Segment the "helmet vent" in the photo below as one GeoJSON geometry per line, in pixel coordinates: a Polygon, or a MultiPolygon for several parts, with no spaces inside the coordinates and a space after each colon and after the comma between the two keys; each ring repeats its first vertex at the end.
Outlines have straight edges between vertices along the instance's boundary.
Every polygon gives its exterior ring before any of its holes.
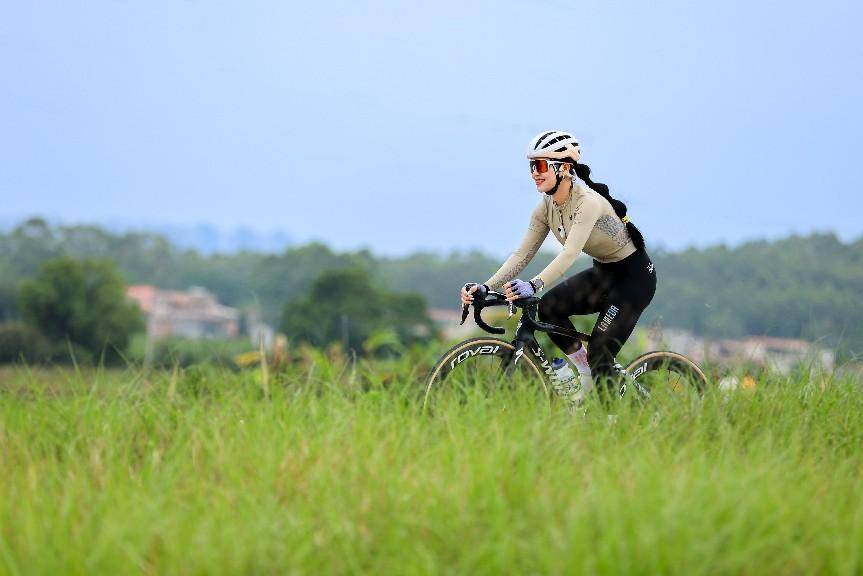
{"type": "MultiPolygon", "coordinates": [[[[569,137],[566,135],[561,135],[548,141],[543,147],[543,149],[548,148],[554,144],[563,140],[567,139],[569,137]]],[[[562,150],[557,150],[560,151],[562,150]]]]}
{"type": "Polygon", "coordinates": [[[536,146],[535,144],[534,150],[538,149],[542,143],[544,139],[553,134],[555,132],[553,131],[549,131],[541,136],[537,141],[536,146]]]}

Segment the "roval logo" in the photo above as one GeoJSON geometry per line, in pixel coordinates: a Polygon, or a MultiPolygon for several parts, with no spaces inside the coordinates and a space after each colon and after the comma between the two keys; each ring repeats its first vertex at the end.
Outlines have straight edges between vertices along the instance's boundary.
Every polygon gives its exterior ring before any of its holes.
{"type": "Polygon", "coordinates": [[[468,358],[478,355],[496,354],[499,348],[499,345],[492,346],[490,345],[485,345],[478,348],[466,350],[458,355],[451,363],[451,368],[454,368],[456,365],[461,363],[468,358]]]}
{"type": "Polygon", "coordinates": [[[637,378],[647,370],[647,362],[645,362],[637,368],[633,373],[632,371],[632,379],[637,378]]]}

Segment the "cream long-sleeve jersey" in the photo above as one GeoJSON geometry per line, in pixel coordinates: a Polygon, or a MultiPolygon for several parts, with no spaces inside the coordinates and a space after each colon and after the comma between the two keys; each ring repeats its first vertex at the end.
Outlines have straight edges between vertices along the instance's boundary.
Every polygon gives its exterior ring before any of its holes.
{"type": "Polygon", "coordinates": [[[635,252],[635,247],[625,225],[615,212],[608,200],[593,190],[581,185],[575,185],[567,201],[561,206],[556,205],[551,196],[544,196],[532,213],[527,231],[519,247],[509,257],[495,274],[484,283],[491,289],[496,291],[505,283],[515,278],[527,266],[551,231],[563,246],[562,250],[536,278],[540,278],[546,287],[564,275],[582,251],[601,262],[617,262],[635,252]]]}

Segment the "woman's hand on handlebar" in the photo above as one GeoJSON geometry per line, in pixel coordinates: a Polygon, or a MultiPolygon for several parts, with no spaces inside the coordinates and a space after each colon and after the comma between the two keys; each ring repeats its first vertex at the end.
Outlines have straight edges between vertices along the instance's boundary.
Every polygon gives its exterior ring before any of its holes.
{"type": "Polygon", "coordinates": [[[482,299],[486,298],[489,288],[484,284],[471,283],[464,284],[461,290],[461,303],[466,306],[473,303],[474,297],[478,296],[482,299]]]}
{"type": "Polygon", "coordinates": [[[504,285],[505,289],[504,293],[507,301],[510,302],[522,298],[526,298],[534,295],[536,291],[530,282],[519,279],[516,279],[508,282],[504,285]]]}

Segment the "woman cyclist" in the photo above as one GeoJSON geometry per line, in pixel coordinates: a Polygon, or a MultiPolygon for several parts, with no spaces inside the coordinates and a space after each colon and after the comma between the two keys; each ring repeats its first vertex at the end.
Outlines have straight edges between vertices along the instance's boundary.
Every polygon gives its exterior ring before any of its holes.
{"type": "Polygon", "coordinates": [[[568,133],[554,130],[540,133],[529,143],[528,154],[532,178],[543,197],[531,216],[527,232],[521,244],[493,276],[482,284],[468,283],[461,290],[462,303],[469,304],[475,295],[484,298],[488,291],[503,288],[508,301],[538,295],[545,288],[562,277],[582,251],[593,257],[593,267],[572,276],[549,290],[542,296],[539,306],[540,320],[574,329],[568,316],[600,313],[585,350],[579,340],[556,334],[549,334],[550,338],[575,364],[586,393],[593,385],[593,380],[607,382],[616,376],[614,358],[632,332],[641,314],[651,301],[656,290],[656,277],[654,267],[647,254],[641,232],[628,220],[626,204],[611,197],[607,185],[591,181],[589,166],[580,162],[580,147],[575,137],[568,133]],[[517,278],[538,251],[550,230],[563,246],[562,250],[543,271],[529,281],[517,278]],[[587,186],[576,184],[576,177],[587,186]]]}

